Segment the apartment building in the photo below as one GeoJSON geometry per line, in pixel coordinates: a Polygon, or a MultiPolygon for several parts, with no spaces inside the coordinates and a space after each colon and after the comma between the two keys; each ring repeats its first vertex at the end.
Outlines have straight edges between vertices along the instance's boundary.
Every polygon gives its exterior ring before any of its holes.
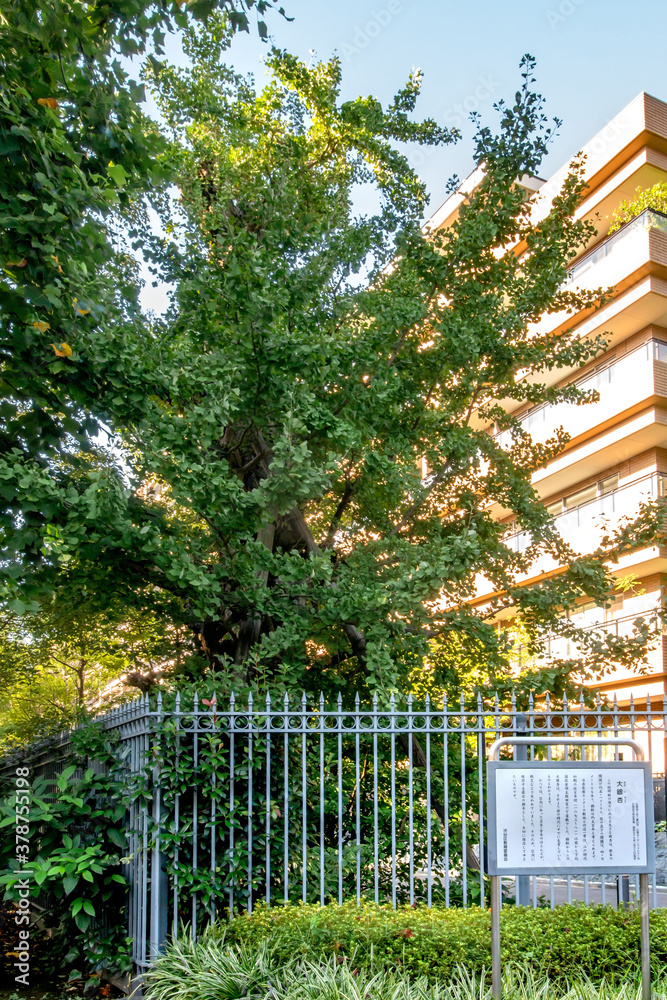
{"type": "MultiPolygon", "coordinates": [[[[667,490],[667,215],[648,209],[610,235],[611,217],[621,202],[667,178],[667,105],[643,92],[585,146],[587,190],[577,214],[595,223],[597,234],[573,262],[566,281],[572,288],[613,288],[611,299],[599,311],[546,316],[540,325],[544,332],[573,327],[583,339],[605,332],[611,335],[607,349],[582,369],[553,371],[545,378],[555,384],[573,381],[600,393],[598,402],[580,407],[566,402],[514,410],[534,440],[545,440],[561,425],[572,435],[568,445],[558,457],[534,475],[534,484],[563,535],[577,552],[593,551],[601,539],[603,518],[607,527],[636,512],[644,499],[662,496],[667,490]]],[[[656,544],[632,552],[613,568],[619,584],[612,608],[604,609],[584,600],[574,613],[582,627],[601,628],[620,634],[631,632],[637,616],[655,616],[667,576],[667,550],[656,544]]],[[[622,706],[645,706],[648,698],[661,704],[667,692],[667,659],[665,639],[652,655],[647,675],[618,670],[601,678],[600,688],[606,697],[622,706]]],[[[433,229],[449,225],[456,215],[465,192],[473,189],[479,178],[474,173],[460,191],[450,197],[427,224],[433,229]]],[[[567,164],[546,181],[523,178],[522,183],[540,193],[538,212],[547,213],[550,199],[558,191],[567,172],[567,164]]],[[[520,551],[529,545],[528,535],[512,522],[510,512],[498,508],[492,513],[508,525],[509,543],[520,551]]],[[[559,570],[552,557],[540,557],[524,577],[528,584],[559,570]]],[[[566,639],[555,637],[550,645],[552,656],[572,655],[566,639]]],[[[480,582],[479,602],[489,598],[480,582]]],[[[653,756],[664,757],[663,747],[655,747],[653,756]]]]}

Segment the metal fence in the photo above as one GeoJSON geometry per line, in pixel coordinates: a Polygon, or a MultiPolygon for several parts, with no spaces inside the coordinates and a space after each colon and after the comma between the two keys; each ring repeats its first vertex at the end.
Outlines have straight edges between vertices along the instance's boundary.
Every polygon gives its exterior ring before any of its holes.
{"type": "MultiPolygon", "coordinates": [[[[230,702],[223,707],[214,700],[183,703],[179,698],[167,708],[143,697],[112,711],[99,720],[118,743],[118,761],[128,780],[128,921],[136,970],[145,970],[168,936],[186,923],[195,937],[208,922],[227,913],[299,901],[319,903],[365,899],[398,904],[488,905],[489,891],[486,869],[485,766],[487,746],[501,736],[523,734],[536,737],[527,755],[551,760],[551,748],[539,746],[541,735],[631,736],[644,744],[647,760],[658,759],[656,770],[664,771],[667,699],[628,706],[530,700],[522,711],[513,698],[508,707],[478,698],[474,704],[416,703],[410,697],[362,706],[357,698],[353,709],[299,700],[230,702]]],[[[590,875],[578,881],[533,877],[505,881],[505,897],[534,905],[554,905],[561,901],[616,903],[628,897],[634,881],[590,875]]],[[[618,748],[604,747],[596,751],[604,760],[619,757],[618,748]]],[[[659,881],[652,878],[652,905],[662,903],[659,881]]]]}

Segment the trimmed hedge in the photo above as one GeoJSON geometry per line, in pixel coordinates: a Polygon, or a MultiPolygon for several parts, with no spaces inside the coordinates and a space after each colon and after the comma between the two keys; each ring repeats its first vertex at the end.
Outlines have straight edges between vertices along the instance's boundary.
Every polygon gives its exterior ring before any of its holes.
{"type": "MultiPolygon", "coordinates": [[[[458,964],[472,973],[491,968],[490,912],[477,907],[454,909],[403,906],[394,912],[391,907],[351,901],[341,906],[305,904],[267,909],[261,905],[250,915],[240,915],[216,926],[214,934],[225,938],[225,943],[238,943],[254,948],[265,941],[277,966],[301,957],[316,962],[335,957],[360,969],[402,969],[411,977],[426,976],[433,982],[449,977],[458,964]]],[[[605,907],[579,904],[554,908],[505,907],[500,915],[503,964],[529,965],[553,979],[576,979],[584,975],[596,981],[619,979],[639,974],[640,915],[638,911],[624,912],[605,907]]],[[[667,964],[667,910],[651,911],[651,944],[654,975],[663,975],[667,964]]]]}

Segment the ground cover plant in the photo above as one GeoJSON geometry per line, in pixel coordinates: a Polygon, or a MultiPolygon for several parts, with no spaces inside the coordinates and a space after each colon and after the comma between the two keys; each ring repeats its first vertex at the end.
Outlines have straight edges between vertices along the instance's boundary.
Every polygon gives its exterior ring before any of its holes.
{"type": "MultiPolygon", "coordinates": [[[[489,995],[489,977],[486,970],[472,972],[465,966],[455,966],[449,973],[438,978],[412,974],[403,967],[374,968],[356,960],[346,961],[338,954],[321,961],[293,958],[282,963],[265,942],[256,945],[226,946],[212,935],[207,935],[195,945],[187,933],[171,945],[148,974],[145,995],[148,1000],[261,1000],[271,997],[275,1000],[482,1000],[489,995]]],[[[641,984],[635,979],[616,975],[614,983],[601,977],[591,978],[583,970],[569,981],[551,978],[533,967],[529,959],[519,964],[506,963],[503,979],[503,995],[518,1000],[631,1000],[640,996],[641,984]]],[[[654,996],[665,996],[664,983],[655,982],[654,996]]]]}

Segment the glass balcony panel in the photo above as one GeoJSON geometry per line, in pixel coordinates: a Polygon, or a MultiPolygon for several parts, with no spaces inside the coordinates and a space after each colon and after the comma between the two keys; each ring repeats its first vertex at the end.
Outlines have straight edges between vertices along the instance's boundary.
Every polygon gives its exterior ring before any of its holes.
{"type": "MultiPolygon", "coordinates": [[[[597,402],[579,405],[572,402],[562,402],[540,406],[519,420],[522,428],[529,433],[535,442],[542,442],[553,436],[562,425],[573,437],[613,416],[632,404],[654,393],[653,361],[657,349],[664,352],[664,357],[667,362],[667,345],[657,341],[649,341],[631,353],[609,364],[602,370],[587,376],[577,383],[580,389],[597,391],[599,398],[597,402]]],[[[503,447],[511,446],[512,436],[510,431],[503,431],[495,436],[497,443],[503,447]]]]}
{"type": "Polygon", "coordinates": [[[623,250],[627,252],[629,242],[636,239],[639,234],[648,229],[657,229],[667,233],[667,216],[653,210],[647,209],[605,240],[569,270],[564,285],[579,284],[586,273],[622,246],[623,250]]]}
{"type": "Polygon", "coordinates": [[[549,647],[548,654],[551,659],[567,659],[570,655],[570,644],[569,639],[562,637],[552,637],[549,642],[549,647]]]}
{"type": "MultiPolygon", "coordinates": [[[[662,481],[667,478],[654,474],[568,510],[554,518],[555,525],[562,538],[576,551],[580,553],[589,552],[598,547],[604,534],[618,526],[622,519],[635,517],[641,505],[662,495],[662,481]]],[[[522,552],[531,544],[532,537],[529,531],[521,531],[507,538],[507,544],[513,551],[522,552]]],[[[544,563],[544,557],[540,557],[540,566],[544,563]]]]}

